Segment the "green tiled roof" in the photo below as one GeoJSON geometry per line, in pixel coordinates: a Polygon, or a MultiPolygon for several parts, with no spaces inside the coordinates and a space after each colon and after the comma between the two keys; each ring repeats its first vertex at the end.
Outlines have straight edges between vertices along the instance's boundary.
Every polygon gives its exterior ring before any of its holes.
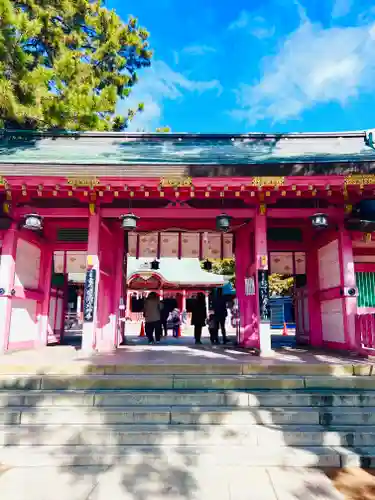
{"type": "Polygon", "coordinates": [[[365,132],[355,132],[324,134],[243,134],[239,135],[221,134],[212,135],[204,134],[134,134],[112,133],[72,133],[36,134],[19,131],[2,131],[0,135],[0,164],[27,164],[134,165],[170,164],[177,165],[236,165],[277,163],[338,162],[375,161],[375,151],[365,143],[365,132]]]}

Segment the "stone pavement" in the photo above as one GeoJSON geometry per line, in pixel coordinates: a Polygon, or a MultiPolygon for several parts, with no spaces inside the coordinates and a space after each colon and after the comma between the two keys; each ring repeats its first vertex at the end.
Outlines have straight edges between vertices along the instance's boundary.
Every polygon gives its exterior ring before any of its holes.
{"type": "Polygon", "coordinates": [[[49,467],[10,468],[2,471],[0,465],[0,491],[2,500],[163,500],[325,500],[344,500],[323,472],[316,469],[218,467],[207,469],[197,469],[186,463],[184,468],[159,463],[154,465],[140,462],[129,467],[113,466],[108,468],[90,467],[74,467],[65,469],[49,467]]]}

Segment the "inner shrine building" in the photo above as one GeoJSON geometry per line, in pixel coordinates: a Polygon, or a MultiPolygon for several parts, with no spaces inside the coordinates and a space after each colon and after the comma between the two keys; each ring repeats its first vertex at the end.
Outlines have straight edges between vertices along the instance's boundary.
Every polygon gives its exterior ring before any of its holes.
{"type": "MultiPolygon", "coordinates": [[[[85,273],[84,298],[83,349],[102,352],[115,350],[120,342],[120,318],[126,306],[128,294],[127,267],[128,256],[157,263],[163,259],[205,259],[235,258],[236,289],[240,320],[238,342],[243,348],[259,348],[262,344],[263,327],[269,320],[268,274],[276,272],[293,276],[297,340],[300,344],[365,353],[374,350],[375,276],[375,173],[375,155],[372,131],[364,132],[289,134],[162,134],[38,132],[4,130],[0,134],[1,259],[0,270],[0,351],[34,348],[60,342],[64,324],[68,276],[74,272],[85,273]]],[[[184,282],[185,289],[195,285],[184,282]]]]}

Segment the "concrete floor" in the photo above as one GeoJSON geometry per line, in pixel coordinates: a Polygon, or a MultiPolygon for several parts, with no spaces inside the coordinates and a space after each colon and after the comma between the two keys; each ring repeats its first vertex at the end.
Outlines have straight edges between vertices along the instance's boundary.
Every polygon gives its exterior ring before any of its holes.
{"type": "Polygon", "coordinates": [[[225,467],[197,468],[194,464],[166,463],[161,457],[159,461],[151,463],[140,457],[139,461],[129,466],[112,466],[107,468],[89,467],[56,468],[52,467],[37,468],[31,467],[6,469],[2,473],[0,465],[0,488],[2,500],[141,500],[314,500],[344,500],[323,472],[315,469],[225,467]]]}

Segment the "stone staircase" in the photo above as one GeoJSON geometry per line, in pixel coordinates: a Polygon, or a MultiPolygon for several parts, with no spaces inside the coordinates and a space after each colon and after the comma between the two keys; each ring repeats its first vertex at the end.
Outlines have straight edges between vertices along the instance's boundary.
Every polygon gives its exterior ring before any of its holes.
{"type": "Polygon", "coordinates": [[[118,366],[70,366],[33,370],[29,367],[0,367],[0,465],[13,466],[107,466],[113,464],[138,464],[163,460],[167,464],[198,463],[203,466],[217,465],[338,467],[345,466],[375,467],[375,381],[371,365],[276,365],[275,366],[238,365],[152,365],[147,367],[126,365],[118,366]]]}

